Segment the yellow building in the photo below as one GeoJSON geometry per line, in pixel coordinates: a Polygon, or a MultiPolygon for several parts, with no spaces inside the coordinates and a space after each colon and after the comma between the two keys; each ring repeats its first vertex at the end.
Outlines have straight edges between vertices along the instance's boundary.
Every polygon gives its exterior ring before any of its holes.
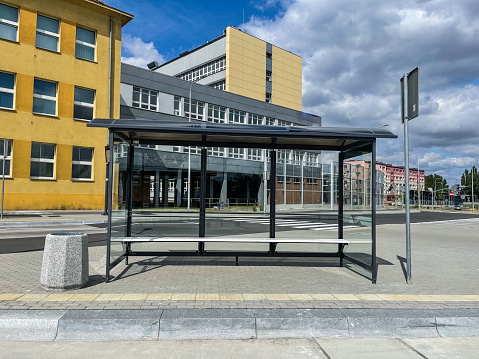
{"type": "Polygon", "coordinates": [[[2,170],[2,160],[5,159],[5,179],[4,206],[5,210],[31,209],[102,209],[104,205],[106,130],[87,128],[86,124],[94,117],[106,117],[119,118],[120,98],[121,36],[122,27],[132,19],[131,15],[94,0],[0,0],[0,175],[2,170]]]}
{"type": "Polygon", "coordinates": [[[208,43],[193,50],[182,53],[179,57],[159,66],[153,63],[149,65],[150,69],[162,73],[224,90],[248,97],[301,111],[302,107],[302,58],[294,54],[241,31],[233,27],[228,27],[223,35],[208,43]]]}

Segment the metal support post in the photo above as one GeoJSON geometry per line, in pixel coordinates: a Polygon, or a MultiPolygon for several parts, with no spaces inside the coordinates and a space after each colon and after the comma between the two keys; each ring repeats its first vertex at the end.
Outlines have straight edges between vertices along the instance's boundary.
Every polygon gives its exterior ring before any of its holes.
{"type": "Polygon", "coordinates": [[[5,171],[7,152],[8,148],[7,141],[9,140],[5,139],[3,141],[4,148],[3,149],[3,155],[2,174],[2,187],[1,206],[1,214],[0,218],[3,219],[4,201],[4,191],[5,175],[5,171]]]}
{"type": "Polygon", "coordinates": [[[411,284],[411,248],[410,225],[410,204],[409,187],[410,189],[409,180],[409,139],[408,124],[409,120],[408,107],[408,74],[404,74],[403,78],[404,94],[404,147],[405,169],[405,182],[406,218],[406,251],[407,273],[406,280],[408,284],[411,284]]]}
{"type": "MultiPolygon", "coordinates": [[[[275,223],[276,201],[276,151],[271,149],[270,154],[271,163],[270,184],[270,238],[275,238],[275,223]]],[[[270,243],[270,252],[274,253],[276,245],[274,243],[270,243]]]]}
{"type": "Polygon", "coordinates": [[[377,194],[376,192],[377,188],[377,184],[376,161],[376,142],[375,139],[372,146],[371,171],[371,206],[372,226],[371,230],[372,240],[372,283],[375,284],[377,280],[377,272],[376,249],[376,198],[377,194]]]}

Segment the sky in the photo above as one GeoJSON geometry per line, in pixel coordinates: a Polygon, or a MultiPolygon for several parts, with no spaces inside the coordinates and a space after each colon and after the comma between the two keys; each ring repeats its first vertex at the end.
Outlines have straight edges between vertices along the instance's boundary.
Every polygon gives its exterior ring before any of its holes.
{"type": "Polygon", "coordinates": [[[445,177],[450,185],[458,183],[464,170],[479,165],[479,0],[299,0],[191,1],[103,0],[108,4],[134,15],[134,19],[123,28],[122,61],[142,67],[151,61],[164,62],[174,58],[184,51],[193,49],[221,35],[227,26],[235,26],[252,35],[303,57],[303,111],[321,116],[324,127],[358,127],[371,128],[383,126],[399,136],[397,140],[378,140],[378,161],[400,166],[404,165],[404,131],[400,116],[400,77],[419,66],[419,116],[409,121],[409,167],[417,167],[429,174],[437,174],[445,177]]]}

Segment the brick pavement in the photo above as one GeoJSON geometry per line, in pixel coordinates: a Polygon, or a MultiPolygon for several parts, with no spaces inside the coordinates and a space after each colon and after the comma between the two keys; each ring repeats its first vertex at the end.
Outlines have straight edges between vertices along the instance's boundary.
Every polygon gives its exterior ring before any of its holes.
{"type": "Polygon", "coordinates": [[[479,280],[477,264],[479,260],[478,221],[465,223],[412,224],[412,269],[413,285],[405,284],[402,262],[405,252],[404,225],[384,225],[377,228],[379,267],[378,284],[372,285],[367,272],[349,263],[343,268],[337,267],[337,259],[297,258],[240,258],[240,266],[234,266],[234,258],[189,257],[131,258],[128,266],[121,264],[112,271],[115,280],[104,284],[105,262],[105,247],[90,247],[90,281],[87,287],[77,290],[60,293],[47,292],[40,287],[39,280],[43,253],[39,251],[0,255],[0,309],[158,309],[181,308],[413,308],[428,309],[451,308],[479,308],[479,280]]]}

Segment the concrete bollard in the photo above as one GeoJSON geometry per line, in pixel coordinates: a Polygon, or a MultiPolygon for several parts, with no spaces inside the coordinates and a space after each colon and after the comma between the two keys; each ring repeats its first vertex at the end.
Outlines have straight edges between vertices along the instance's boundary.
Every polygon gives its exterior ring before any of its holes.
{"type": "Polygon", "coordinates": [[[62,291],[81,288],[87,284],[89,277],[88,238],[87,234],[76,232],[66,232],[49,234],[46,237],[42,265],[40,283],[43,288],[47,290],[62,291]]]}

